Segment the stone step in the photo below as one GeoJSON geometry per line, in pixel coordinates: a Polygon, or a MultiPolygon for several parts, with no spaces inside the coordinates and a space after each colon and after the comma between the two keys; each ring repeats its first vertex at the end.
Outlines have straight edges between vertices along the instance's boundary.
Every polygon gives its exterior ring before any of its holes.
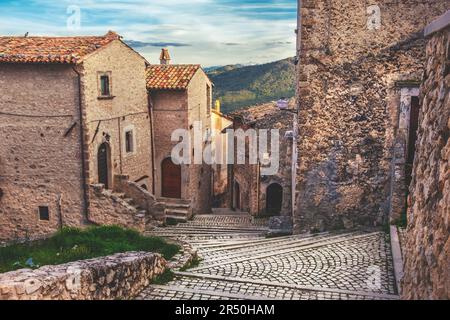
{"type": "Polygon", "coordinates": [[[157,199],[160,202],[162,202],[166,204],[170,204],[187,205],[191,206],[191,201],[189,200],[181,199],[165,198],[161,197],[157,199]]]}
{"type": "Polygon", "coordinates": [[[169,284],[171,288],[177,287],[180,291],[185,289],[197,292],[208,292],[213,291],[217,295],[227,295],[228,293],[240,296],[244,299],[252,299],[252,296],[263,297],[270,300],[274,300],[278,299],[287,300],[307,299],[312,300],[336,299],[341,300],[398,300],[400,296],[392,294],[386,294],[366,291],[362,291],[314,286],[308,286],[252,279],[248,278],[216,276],[218,275],[197,274],[190,272],[175,272],[176,279],[169,284]]]}
{"type": "Polygon", "coordinates": [[[330,235],[327,233],[321,233],[321,234],[306,236],[286,236],[275,238],[257,240],[249,241],[241,241],[228,243],[216,244],[199,244],[202,248],[202,252],[211,252],[229,250],[248,248],[263,245],[267,246],[276,244],[293,242],[296,241],[302,241],[317,240],[325,238],[330,235]]]}
{"type": "Polygon", "coordinates": [[[348,239],[353,239],[353,236],[349,235],[348,237],[343,237],[339,236],[335,237],[330,237],[330,236],[319,239],[298,240],[290,243],[283,242],[283,243],[262,246],[247,247],[243,249],[231,250],[222,250],[222,252],[199,252],[200,256],[206,260],[202,265],[207,265],[224,261],[229,261],[233,259],[251,258],[256,255],[271,254],[275,252],[279,252],[289,250],[297,251],[305,247],[309,247],[315,245],[327,244],[331,241],[344,241],[348,239]]]}
{"type": "Polygon", "coordinates": [[[166,212],[166,216],[171,216],[188,217],[189,213],[187,210],[171,209],[166,209],[165,214],[166,212]]]}
{"type": "Polygon", "coordinates": [[[189,219],[185,216],[171,215],[166,215],[166,220],[172,221],[178,223],[186,223],[188,220],[189,219]]]}
{"type": "Polygon", "coordinates": [[[308,244],[304,244],[300,246],[296,245],[286,246],[275,251],[271,249],[267,250],[263,250],[257,254],[253,253],[249,254],[238,255],[232,258],[229,257],[225,260],[212,261],[212,263],[202,263],[202,265],[191,270],[192,271],[196,271],[204,269],[223,265],[224,264],[235,263],[249,260],[265,258],[297,251],[299,250],[299,247],[303,249],[310,249],[322,247],[335,244],[346,241],[351,240],[368,237],[377,233],[372,234],[358,234],[360,235],[351,234],[347,236],[330,237],[329,239],[322,240],[317,242],[313,242],[308,244]]]}
{"type": "Polygon", "coordinates": [[[124,201],[131,205],[134,205],[135,203],[134,199],[132,198],[123,198],[124,201]]]}
{"type": "Polygon", "coordinates": [[[190,209],[190,204],[186,204],[170,203],[165,203],[166,208],[175,209],[190,209]]]}

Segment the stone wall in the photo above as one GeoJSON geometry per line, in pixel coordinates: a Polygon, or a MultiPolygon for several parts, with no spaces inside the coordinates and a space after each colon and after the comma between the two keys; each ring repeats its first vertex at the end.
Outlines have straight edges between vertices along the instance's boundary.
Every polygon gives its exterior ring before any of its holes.
{"type": "Polygon", "coordinates": [[[405,275],[403,279],[403,298],[410,299],[450,299],[450,157],[450,96],[449,92],[450,84],[450,10],[440,21],[447,24],[447,28],[430,34],[426,48],[427,60],[420,98],[422,105],[418,135],[417,151],[414,162],[413,179],[410,189],[410,207],[408,218],[407,240],[404,267],[405,275]]]}
{"type": "Polygon", "coordinates": [[[387,223],[390,205],[391,177],[393,153],[399,123],[401,83],[415,87],[421,78],[425,59],[424,52],[425,43],[421,31],[425,25],[447,10],[448,0],[433,0],[400,1],[380,0],[373,4],[361,0],[353,1],[341,0],[335,1],[302,1],[299,35],[301,46],[298,71],[299,131],[298,157],[299,163],[296,203],[295,228],[297,232],[316,230],[351,228],[360,226],[375,227],[387,223]]]}
{"type": "Polygon", "coordinates": [[[78,86],[77,75],[70,66],[54,65],[37,65],[3,64],[0,67],[0,241],[37,237],[54,233],[61,225],[80,226],[84,221],[81,161],[80,130],[78,99],[78,86]],[[49,221],[40,218],[39,206],[48,207],[49,221]]]}
{"type": "MultiPolygon", "coordinates": [[[[202,69],[200,69],[191,80],[188,89],[188,104],[189,108],[188,119],[188,124],[190,128],[196,121],[200,121],[202,124],[203,136],[205,136],[207,131],[211,129],[211,120],[212,96],[213,86],[212,84],[202,69]],[[210,88],[208,97],[207,85],[210,88]]],[[[190,197],[192,201],[192,209],[195,214],[204,214],[211,213],[212,197],[212,167],[204,162],[201,164],[194,164],[189,167],[190,172],[189,183],[189,187],[190,197]]],[[[203,143],[204,147],[209,146],[211,142],[203,143]]],[[[191,132],[192,141],[194,141],[193,129],[191,132]]]]}
{"type": "Polygon", "coordinates": [[[99,225],[116,225],[136,230],[140,232],[145,231],[146,225],[146,212],[141,212],[136,208],[122,198],[118,194],[114,194],[111,190],[105,190],[103,185],[90,185],[90,221],[99,225]]]}
{"type": "Polygon", "coordinates": [[[166,261],[158,254],[139,252],[129,252],[102,258],[80,261],[54,266],[45,266],[35,270],[26,269],[0,274],[0,300],[104,300],[127,299],[135,297],[143,289],[148,286],[153,278],[165,271],[166,261]]]}

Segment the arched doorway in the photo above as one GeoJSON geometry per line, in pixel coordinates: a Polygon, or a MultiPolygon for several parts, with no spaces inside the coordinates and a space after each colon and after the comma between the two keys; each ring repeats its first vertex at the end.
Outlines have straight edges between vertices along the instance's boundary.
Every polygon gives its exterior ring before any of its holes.
{"type": "Polygon", "coordinates": [[[240,186],[238,182],[236,181],[234,184],[234,199],[233,208],[236,210],[240,210],[242,209],[241,204],[241,195],[240,186]]]}
{"type": "Polygon", "coordinates": [[[166,158],[162,163],[162,197],[180,199],[181,197],[181,166],[174,164],[171,158],[166,158]]]}
{"type": "Polygon", "coordinates": [[[266,213],[270,215],[280,215],[282,207],[283,195],[283,190],[282,186],[277,183],[275,183],[270,185],[267,189],[266,194],[266,213]]]}
{"type": "Polygon", "coordinates": [[[101,144],[98,150],[98,156],[97,154],[98,164],[98,183],[104,185],[107,190],[111,187],[110,174],[110,148],[108,144],[106,143],[102,143],[104,144],[101,144]]]}

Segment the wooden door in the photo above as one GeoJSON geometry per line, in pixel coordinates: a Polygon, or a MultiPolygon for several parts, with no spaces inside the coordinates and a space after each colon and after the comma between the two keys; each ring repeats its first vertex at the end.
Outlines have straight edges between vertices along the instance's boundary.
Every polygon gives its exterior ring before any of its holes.
{"type": "Polygon", "coordinates": [[[162,163],[162,197],[180,199],[181,197],[181,166],[174,164],[170,158],[166,158],[162,163]]]}
{"type": "Polygon", "coordinates": [[[104,143],[99,147],[98,154],[98,180],[99,184],[104,184],[106,189],[109,189],[109,170],[108,165],[109,149],[108,144],[104,143]]]}

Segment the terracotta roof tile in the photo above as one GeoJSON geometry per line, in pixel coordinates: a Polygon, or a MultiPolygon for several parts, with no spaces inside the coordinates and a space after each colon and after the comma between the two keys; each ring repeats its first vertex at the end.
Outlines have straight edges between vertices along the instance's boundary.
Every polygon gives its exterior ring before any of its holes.
{"type": "Polygon", "coordinates": [[[152,89],[164,89],[183,90],[187,88],[191,80],[195,74],[201,67],[200,65],[152,65],[147,68],[147,88],[151,90],[152,89]]]}
{"type": "Polygon", "coordinates": [[[0,62],[15,63],[51,63],[74,64],[78,63],[83,57],[93,52],[115,40],[121,39],[119,35],[111,31],[104,36],[70,37],[0,37],[0,62]]]}

